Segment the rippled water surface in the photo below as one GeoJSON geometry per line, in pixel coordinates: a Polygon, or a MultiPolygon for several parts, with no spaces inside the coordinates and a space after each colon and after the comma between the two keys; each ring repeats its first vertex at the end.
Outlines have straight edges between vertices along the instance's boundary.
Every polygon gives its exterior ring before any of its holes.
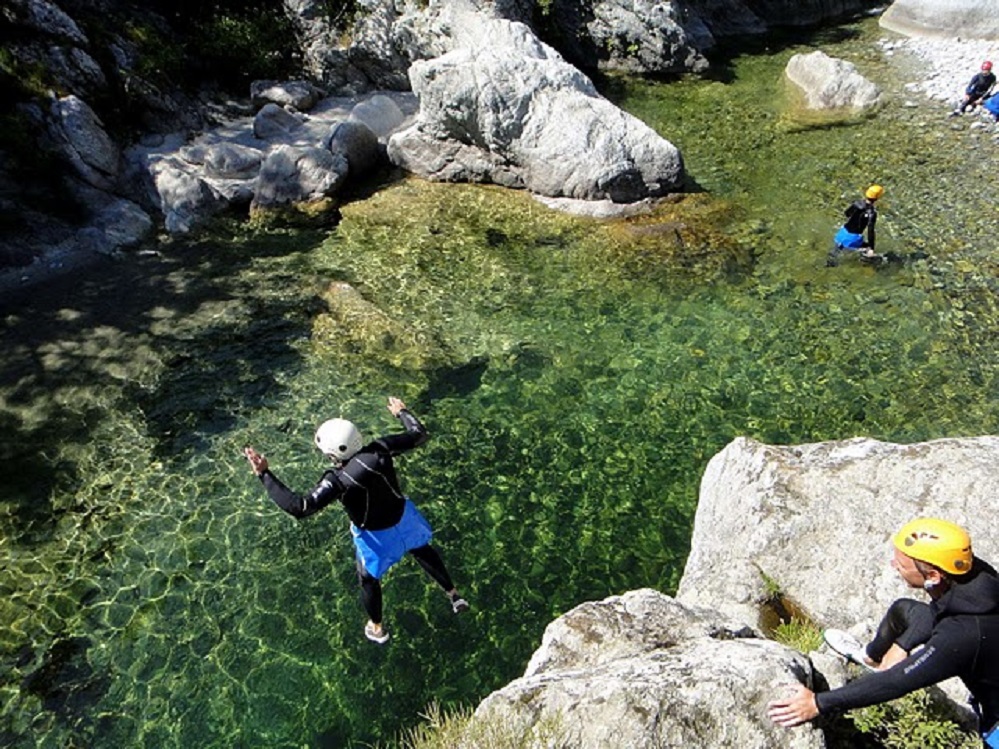
{"type": "MultiPolygon", "coordinates": [[[[399,181],[344,207],[342,224],[330,231],[218,231],[201,241],[165,243],[158,256],[132,257],[65,280],[3,308],[0,379],[0,448],[6,483],[0,502],[0,737],[7,746],[327,747],[388,740],[432,703],[469,705],[522,672],[548,621],[577,603],[647,585],[671,593],[682,572],[700,476],[708,459],[737,435],[783,444],[863,435],[902,442],[992,432],[997,418],[995,211],[990,202],[992,135],[947,123],[941,109],[894,93],[879,116],[853,125],[804,129],[787,115],[780,71],[795,48],[783,47],[737,58],[719,68],[717,79],[658,83],[604,81],[605,92],[681,147],[698,193],[647,218],[601,224],[550,213],[524,195],[491,188],[399,181]],[[390,644],[380,648],[364,640],[346,520],[336,507],[301,523],[272,507],[238,453],[249,442],[266,452],[279,476],[298,489],[309,488],[325,466],[309,443],[318,420],[345,414],[372,435],[397,428],[383,404],[390,393],[403,397],[432,430],[432,442],[401,460],[404,485],[435,526],[437,542],[473,609],[459,619],[411,560],[391,571],[385,588],[390,644]],[[880,247],[906,259],[887,268],[823,264],[840,211],[872,180],[886,185],[880,247]]],[[[880,56],[874,21],[814,40],[895,92],[912,76],[905,60],[880,56]]]]}

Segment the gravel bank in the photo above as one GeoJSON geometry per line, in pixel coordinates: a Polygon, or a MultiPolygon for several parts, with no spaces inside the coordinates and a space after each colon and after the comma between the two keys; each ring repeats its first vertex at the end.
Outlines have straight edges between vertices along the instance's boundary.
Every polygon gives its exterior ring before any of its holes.
{"type": "Polygon", "coordinates": [[[983,61],[991,60],[999,66],[999,40],[976,40],[929,38],[905,38],[882,41],[881,45],[887,55],[902,53],[910,54],[926,63],[926,70],[921,80],[907,84],[907,90],[922,93],[934,100],[943,102],[952,107],[963,97],[964,89],[974,74],[978,72],[983,61]]]}

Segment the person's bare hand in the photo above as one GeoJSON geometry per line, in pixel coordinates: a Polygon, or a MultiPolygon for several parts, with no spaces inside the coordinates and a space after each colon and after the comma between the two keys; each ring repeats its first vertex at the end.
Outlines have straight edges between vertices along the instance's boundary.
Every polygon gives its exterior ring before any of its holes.
{"type": "Polygon", "coordinates": [[[388,408],[392,415],[397,417],[402,410],[406,409],[405,403],[397,397],[389,397],[388,402],[388,408]]]}
{"type": "Polygon", "coordinates": [[[793,694],[789,697],[771,702],[768,706],[768,715],[773,722],[784,727],[793,727],[813,719],[819,715],[814,693],[805,686],[798,684],[793,694]]]}
{"type": "Polygon", "coordinates": [[[268,470],[268,462],[265,456],[259,453],[252,446],[246,446],[243,452],[255,474],[259,476],[263,473],[268,470]]]}

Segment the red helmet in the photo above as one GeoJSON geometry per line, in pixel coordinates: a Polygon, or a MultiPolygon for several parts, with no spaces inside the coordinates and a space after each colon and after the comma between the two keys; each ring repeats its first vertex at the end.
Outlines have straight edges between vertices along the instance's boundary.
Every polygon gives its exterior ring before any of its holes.
{"type": "Polygon", "coordinates": [[[991,71],[993,66],[992,62],[990,61],[984,61],[982,64],[981,69],[984,71],[991,71]]]}

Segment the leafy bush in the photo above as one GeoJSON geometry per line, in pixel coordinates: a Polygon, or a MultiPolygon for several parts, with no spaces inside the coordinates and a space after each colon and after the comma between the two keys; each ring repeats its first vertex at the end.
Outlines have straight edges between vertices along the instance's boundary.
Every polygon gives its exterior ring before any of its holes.
{"type": "Polygon", "coordinates": [[[862,733],[873,735],[885,749],[980,749],[981,739],[973,733],[964,730],[944,713],[942,709],[931,700],[929,692],[924,689],[890,702],[851,711],[847,716],[862,733]]]}

